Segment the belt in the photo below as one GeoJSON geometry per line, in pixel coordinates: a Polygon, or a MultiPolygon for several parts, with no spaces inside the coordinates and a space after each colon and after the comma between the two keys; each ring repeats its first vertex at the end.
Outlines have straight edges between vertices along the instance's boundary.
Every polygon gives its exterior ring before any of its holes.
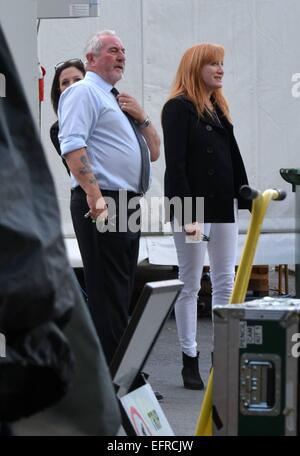
{"type": "MultiPolygon", "coordinates": [[[[132,199],[130,198],[138,197],[140,198],[144,195],[141,193],[136,193],[131,191],[123,190],[125,189],[121,189],[119,190],[101,190],[102,195],[105,196],[110,196],[114,198],[116,198],[119,194],[123,192],[125,193],[126,191],[127,199],[132,199]]],[[[82,193],[85,195],[86,195],[85,191],[80,186],[76,186],[76,187],[71,189],[71,193],[82,193]]]]}

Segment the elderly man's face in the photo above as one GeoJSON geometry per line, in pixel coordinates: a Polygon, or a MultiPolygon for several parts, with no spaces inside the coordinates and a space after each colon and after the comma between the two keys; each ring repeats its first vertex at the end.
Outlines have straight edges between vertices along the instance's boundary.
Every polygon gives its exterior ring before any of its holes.
{"type": "Polygon", "coordinates": [[[122,78],[125,67],[125,51],[124,47],[122,43],[118,37],[114,36],[107,35],[101,37],[102,45],[99,55],[91,57],[89,64],[90,69],[94,71],[110,84],[114,85],[122,78]]]}

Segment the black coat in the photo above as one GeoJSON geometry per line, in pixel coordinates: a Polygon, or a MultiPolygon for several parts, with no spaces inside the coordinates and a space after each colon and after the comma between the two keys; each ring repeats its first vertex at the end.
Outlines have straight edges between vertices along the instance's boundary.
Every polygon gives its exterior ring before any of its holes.
{"type": "Polygon", "coordinates": [[[222,124],[206,115],[203,119],[199,118],[194,104],[181,95],[168,101],[163,108],[162,117],[162,122],[166,163],[165,182],[165,196],[171,198],[178,196],[181,200],[185,197],[192,197],[193,205],[193,220],[185,220],[185,222],[195,221],[195,197],[204,197],[204,220],[197,220],[207,222],[234,222],[233,199],[237,197],[239,209],[250,208],[250,203],[240,198],[238,192],[242,185],[249,184],[241,155],[233,133],[233,126],[222,114],[221,110],[217,111],[222,124]]]}

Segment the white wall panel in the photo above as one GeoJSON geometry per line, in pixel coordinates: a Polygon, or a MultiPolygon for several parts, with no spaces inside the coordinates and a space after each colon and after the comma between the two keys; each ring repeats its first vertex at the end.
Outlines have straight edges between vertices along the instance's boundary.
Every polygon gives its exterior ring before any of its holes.
{"type": "Polygon", "coordinates": [[[0,22],[20,76],[21,82],[25,91],[25,94],[35,120],[38,122],[38,79],[37,42],[36,11],[36,0],[27,0],[19,3],[18,9],[16,3],[9,0],[0,0],[0,22]]]}
{"type": "MultiPolygon", "coordinates": [[[[263,228],[268,231],[293,231],[294,197],[291,193],[291,187],[282,180],[279,174],[279,167],[300,167],[299,153],[300,141],[300,98],[292,98],[292,75],[300,72],[300,4],[298,0],[202,0],[102,0],[100,18],[92,19],[42,21],[39,36],[40,61],[47,67],[46,91],[49,95],[54,64],[61,60],[82,55],[83,46],[90,34],[98,29],[114,28],[123,40],[127,51],[127,67],[124,79],[119,86],[137,97],[144,106],[161,134],[160,113],[181,56],[186,48],[198,42],[209,41],[222,44],[226,47],[225,64],[224,92],[230,103],[236,134],[246,165],[251,183],[261,189],[273,186],[286,188],[290,194],[285,202],[271,204],[263,228]]],[[[66,233],[72,232],[68,210],[69,193],[67,176],[48,139],[49,126],[54,119],[48,98],[43,107],[43,120],[42,133],[56,181],[63,214],[63,222],[66,233]]],[[[153,167],[153,186],[148,196],[161,196],[164,170],[163,150],[162,156],[153,167]]],[[[241,216],[241,228],[245,229],[248,218],[243,210],[241,216]]]]}

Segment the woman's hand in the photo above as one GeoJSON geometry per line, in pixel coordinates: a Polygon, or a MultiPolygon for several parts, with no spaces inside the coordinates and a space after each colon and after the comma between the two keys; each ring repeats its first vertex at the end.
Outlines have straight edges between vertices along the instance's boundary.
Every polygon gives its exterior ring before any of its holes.
{"type": "Polygon", "coordinates": [[[201,236],[203,232],[203,224],[198,222],[192,222],[194,223],[186,224],[184,227],[185,233],[186,231],[186,236],[190,237],[191,240],[196,241],[201,241],[201,236]]]}

